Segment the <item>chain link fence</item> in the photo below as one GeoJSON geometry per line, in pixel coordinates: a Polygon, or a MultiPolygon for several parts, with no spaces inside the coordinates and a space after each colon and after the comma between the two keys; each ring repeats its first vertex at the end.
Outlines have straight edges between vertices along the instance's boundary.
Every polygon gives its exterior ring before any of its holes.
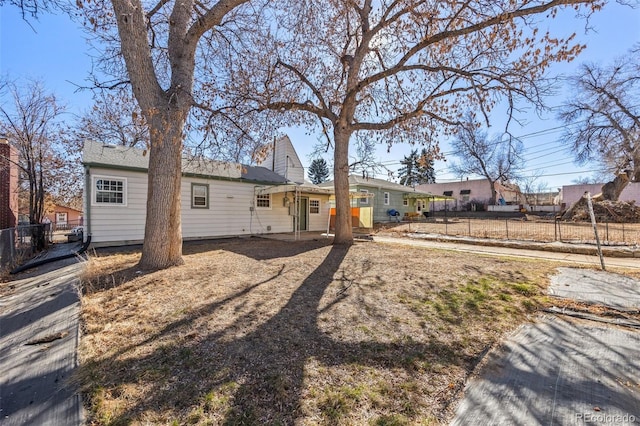
{"type": "MultiPolygon", "coordinates": [[[[458,218],[435,218],[428,221],[406,223],[395,229],[407,232],[433,233],[449,236],[546,242],[580,243],[595,244],[595,237],[592,225],[588,223],[577,223],[552,220],[529,220],[517,218],[492,219],[458,218]]],[[[640,223],[614,223],[605,222],[597,224],[599,238],[602,245],[621,246],[634,246],[640,244],[640,223]]]]}
{"type": "Polygon", "coordinates": [[[4,270],[9,269],[27,259],[40,250],[46,249],[50,240],[51,226],[48,224],[40,224],[38,225],[21,225],[17,227],[0,230],[0,270],[4,270]]]}

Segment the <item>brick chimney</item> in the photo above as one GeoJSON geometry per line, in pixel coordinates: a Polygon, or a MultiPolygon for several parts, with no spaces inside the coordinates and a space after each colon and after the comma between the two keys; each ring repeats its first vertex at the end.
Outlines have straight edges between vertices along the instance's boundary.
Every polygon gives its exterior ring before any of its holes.
{"type": "Polygon", "coordinates": [[[18,157],[15,149],[9,145],[7,138],[3,135],[0,135],[0,229],[15,227],[17,225],[18,209],[18,169],[15,163],[18,157]]]}

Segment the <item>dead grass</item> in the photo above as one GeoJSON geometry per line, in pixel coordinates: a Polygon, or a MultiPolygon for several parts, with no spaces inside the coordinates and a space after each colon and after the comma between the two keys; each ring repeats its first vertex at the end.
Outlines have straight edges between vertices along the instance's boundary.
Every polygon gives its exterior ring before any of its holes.
{"type": "Polygon", "coordinates": [[[135,268],[139,252],[94,252],[84,281],[83,322],[78,379],[83,387],[89,412],[89,424],[117,425],[121,424],[330,425],[405,425],[438,424],[450,419],[452,403],[483,354],[547,301],[543,294],[556,265],[548,262],[505,259],[393,245],[360,242],[349,248],[333,247],[322,241],[292,243],[258,239],[237,239],[185,245],[185,265],[148,274],[139,273],[135,268]]]}
{"type": "MultiPolygon", "coordinates": [[[[498,219],[446,218],[439,218],[426,221],[376,224],[376,233],[404,234],[408,232],[429,233],[462,237],[501,239],[543,242],[551,242],[558,241],[574,243],[590,243],[595,244],[595,237],[591,223],[556,222],[552,220],[542,220],[530,221],[518,218],[498,219]]],[[[640,223],[609,224],[605,223],[598,223],[598,229],[599,237],[604,245],[616,245],[637,246],[640,242],[640,223]]]]}

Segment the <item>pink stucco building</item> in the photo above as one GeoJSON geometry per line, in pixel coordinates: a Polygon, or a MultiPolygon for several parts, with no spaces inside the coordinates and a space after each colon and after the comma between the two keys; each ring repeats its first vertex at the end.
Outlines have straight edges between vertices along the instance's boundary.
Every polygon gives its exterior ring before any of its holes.
{"type": "MultiPolygon", "coordinates": [[[[418,185],[416,189],[436,195],[448,195],[456,199],[447,201],[446,208],[449,210],[459,211],[464,210],[473,210],[473,204],[486,206],[489,202],[491,198],[491,188],[487,179],[479,179],[471,180],[468,179],[460,181],[418,185]]],[[[517,204],[522,203],[520,191],[516,185],[496,183],[496,201],[498,204],[502,198],[504,204],[517,204]]],[[[445,210],[445,201],[438,201],[432,206],[434,211],[445,210]]]]}

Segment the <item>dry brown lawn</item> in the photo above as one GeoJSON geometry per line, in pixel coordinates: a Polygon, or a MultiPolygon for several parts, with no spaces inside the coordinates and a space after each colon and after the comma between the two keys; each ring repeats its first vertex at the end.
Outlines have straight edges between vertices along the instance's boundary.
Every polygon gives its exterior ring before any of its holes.
{"type": "MultiPolygon", "coordinates": [[[[448,218],[446,223],[441,216],[436,220],[396,223],[384,223],[376,224],[376,232],[389,233],[389,232],[402,233],[412,232],[437,234],[462,237],[501,239],[546,242],[559,241],[573,243],[596,243],[592,225],[586,222],[577,223],[571,222],[555,222],[551,220],[525,220],[517,218],[499,219],[448,218]]],[[[598,223],[598,229],[599,237],[603,244],[632,246],[640,244],[640,223],[598,223]]]]}
{"type": "Polygon", "coordinates": [[[347,248],[330,246],[327,241],[284,242],[255,238],[223,240],[185,244],[185,265],[144,275],[135,269],[139,252],[98,251],[91,256],[84,283],[79,380],[89,409],[89,424],[334,425],[404,425],[439,424],[448,421],[465,381],[485,353],[547,301],[543,294],[556,264],[540,261],[514,260],[404,246],[363,242],[347,248]]]}

